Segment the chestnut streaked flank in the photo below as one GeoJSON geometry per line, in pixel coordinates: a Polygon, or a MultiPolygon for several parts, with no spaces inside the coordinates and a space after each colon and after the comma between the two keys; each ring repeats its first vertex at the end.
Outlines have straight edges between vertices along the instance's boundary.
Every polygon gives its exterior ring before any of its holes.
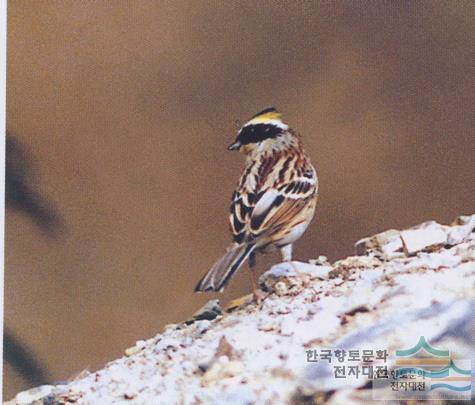
{"type": "Polygon", "coordinates": [[[231,278],[244,262],[248,258],[250,267],[254,290],[256,295],[256,282],[254,270],[256,253],[280,250],[284,261],[290,261],[292,256],[292,244],[301,237],[313,217],[317,198],[318,188],[317,174],[304,150],[300,137],[282,121],[281,115],[272,107],[260,112],[247,121],[238,132],[235,142],[229,146],[229,150],[237,150],[246,156],[245,166],[231,200],[230,211],[230,229],[233,235],[233,243],[228,247],[226,252],[212,267],[197,284],[195,291],[222,291],[231,278]]]}

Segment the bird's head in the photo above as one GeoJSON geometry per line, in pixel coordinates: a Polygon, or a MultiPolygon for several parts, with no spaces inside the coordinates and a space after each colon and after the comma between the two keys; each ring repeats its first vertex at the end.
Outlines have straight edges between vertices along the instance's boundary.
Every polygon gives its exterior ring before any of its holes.
{"type": "Polygon", "coordinates": [[[281,120],[281,115],[274,107],[270,107],[256,114],[243,125],[238,132],[236,139],[227,149],[232,151],[236,150],[242,153],[247,154],[264,147],[268,144],[274,144],[289,133],[288,131],[289,127],[281,120]]]}

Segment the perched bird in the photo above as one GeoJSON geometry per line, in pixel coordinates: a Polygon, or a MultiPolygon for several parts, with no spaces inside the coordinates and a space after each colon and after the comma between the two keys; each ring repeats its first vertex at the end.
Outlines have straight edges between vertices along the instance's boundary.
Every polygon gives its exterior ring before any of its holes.
{"type": "Polygon", "coordinates": [[[202,278],[195,288],[195,292],[214,291],[222,291],[231,278],[244,262],[248,258],[254,294],[258,299],[258,291],[255,272],[255,253],[280,250],[283,261],[292,261],[292,244],[302,236],[313,217],[317,199],[318,187],[317,174],[304,150],[300,136],[281,120],[281,114],[271,107],[264,110],[253,116],[238,132],[236,140],[227,149],[236,150],[246,155],[246,162],[236,190],[233,194],[230,209],[230,227],[234,240],[225,253],[202,278]]]}

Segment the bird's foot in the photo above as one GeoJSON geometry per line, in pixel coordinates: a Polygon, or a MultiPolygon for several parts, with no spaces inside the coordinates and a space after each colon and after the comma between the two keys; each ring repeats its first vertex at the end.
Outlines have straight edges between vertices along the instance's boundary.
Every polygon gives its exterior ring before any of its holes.
{"type": "Polygon", "coordinates": [[[267,296],[268,294],[266,293],[260,289],[255,289],[253,292],[253,297],[255,302],[259,305],[260,305],[267,296]]]}

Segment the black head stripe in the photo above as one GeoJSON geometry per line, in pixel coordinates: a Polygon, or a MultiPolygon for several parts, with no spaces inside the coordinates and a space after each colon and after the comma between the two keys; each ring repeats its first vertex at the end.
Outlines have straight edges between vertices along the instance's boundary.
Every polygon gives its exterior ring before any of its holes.
{"type": "Polygon", "coordinates": [[[240,142],[243,145],[253,143],[257,143],[262,141],[266,139],[275,138],[279,135],[283,133],[283,129],[275,125],[263,123],[258,124],[254,124],[243,127],[240,131],[237,137],[236,141],[240,142]]]}

